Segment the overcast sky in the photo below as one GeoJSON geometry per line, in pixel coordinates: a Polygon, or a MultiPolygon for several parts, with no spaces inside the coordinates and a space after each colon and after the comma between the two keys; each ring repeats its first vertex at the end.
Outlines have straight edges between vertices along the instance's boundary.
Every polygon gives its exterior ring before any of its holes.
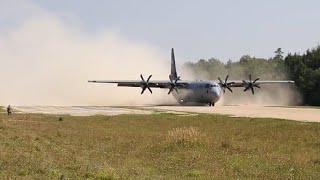
{"type": "Polygon", "coordinates": [[[267,58],[273,56],[273,51],[280,46],[286,52],[302,52],[309,48],[317,46],[320,42],[320,0],[270,0],[266,1],[250,0],[233,1],[229,0],[222,1],[212,0],[164,0],[160,1],[144,0],[125,1],[121,0],[48,0],[0,0],[0,32],[8,31],[21,23],[29,16],[35,15],[33,11],[44,11],[53,15],[68,23],[76,23],[84,33],[95,33],[101,29],[107,29],[117,31],[130,40],[149,44],[159,49],[164,54],[169,53],[171,46],[175,48],[177,53],[185,60],[196,60],[200,58],[206,58],[215,57],[224,60],[238,60],[242,55],[249,54],[254,56],[267,58]]]}

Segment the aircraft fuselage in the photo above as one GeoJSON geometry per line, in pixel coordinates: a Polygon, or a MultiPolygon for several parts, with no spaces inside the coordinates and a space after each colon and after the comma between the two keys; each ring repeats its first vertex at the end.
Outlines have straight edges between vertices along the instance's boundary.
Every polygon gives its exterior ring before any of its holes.
{"type": "Polygon", "coordinates": [[[222,92],[221,88],[219,84],[213,81],[195,81],[190,83],[183,87],[178,88],[178,93],[174,92],[172,93],[175,98],[178,102],[183,104],[186,103],[197,103],[214,105],[217,101],[221,98],[222,92]]]}

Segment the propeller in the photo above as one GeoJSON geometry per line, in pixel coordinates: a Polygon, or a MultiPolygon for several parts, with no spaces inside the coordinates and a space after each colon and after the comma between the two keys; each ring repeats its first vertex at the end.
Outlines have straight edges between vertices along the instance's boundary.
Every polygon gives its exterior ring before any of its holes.
{"type": "Polygon", "coordinates": [[[150,92],[152,95],[152,91],[150,87],[149,86],[149,81],[152,76],[152,75],[149,76],[146,82],[145,80],[142,75],[142,73],[140,76],[142,80],[141,82],[141,86],[142,90],[141,93],[142,95],[147,88],[150,92]]]}
{"type": "Polygon", "coordinates": [[[170,81],[171,83],[170,84],[170,88],[168,94],[170,94],[174,89],[178,94],[177,84],[176,84],[179,79],[180,81],[180,75],[179,77],[175,79],[175,81],[172,80],[171,76],[169,76],[170,81]]]}
{"type": "Polygon", "coordinates": [[[219,76],[218,79],[219,80],[222,87],[223,87],[223,91],[225,94],[225,89],[227,89],[232,93],[233,93],[232,88],[231,90],[230,85],[234,83],[235,82],[229,82],[228,84],[228,80],[229,76],[228,74],[225,79],[225,82],[223,82],[220,78],[219,76]]]}
{"type": "Polygon", "coordinates": [[[249,90],[250,88],[253,95],[254,93],[254,87],[261,88],[260,86],[255,84],[260,78],[258,78],[253,81],[252,82],[252,77],[250,73],[249,77],[249,81],[242,80],[242,81],[246,86],[247,87],[243,90],[245,91],[249,90]]]}

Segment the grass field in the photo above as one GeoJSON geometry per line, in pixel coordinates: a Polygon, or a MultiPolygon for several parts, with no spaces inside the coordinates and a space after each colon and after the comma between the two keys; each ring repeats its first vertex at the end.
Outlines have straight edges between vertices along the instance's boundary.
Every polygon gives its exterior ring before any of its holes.
{"type": "Polygon", "coordinates": [[[11,116],[0,113],[0,179],[64,179],[195,179],[320,179],[320,123],[307,123],[291,121],[270,119],[240,118],[230,118],[226,116],[201,114],[197,116],[181,116],[173,114],[135,115],[103,116],[80,117],[64,116],[59,121],[59,116],[34,114],[15,114],[11,116]]]}

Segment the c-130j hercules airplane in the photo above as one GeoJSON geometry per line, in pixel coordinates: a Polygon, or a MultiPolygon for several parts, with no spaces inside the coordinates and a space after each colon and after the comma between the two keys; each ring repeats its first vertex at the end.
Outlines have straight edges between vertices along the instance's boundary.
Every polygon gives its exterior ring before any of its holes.
{"type": "Polygon", "coordinates": [[[249,80],[240,80],[232,81],[228,82],[229,75],[226,76],[225,81],[222,81],[219,76],[218,79],[220,81],[204,80],[197,81],[191,80],[182,80],[177,76],[175,60],[174,50],[172,47],[171,56],[171,73],[169,76],[169,80],[150,80],[151,75],[145,80],[141,73],[141,80],[109,80],[105,81],[91,80],[87,82],[94,83],[117,83],[117,86],[128,87],[138,87],[142,88],[141,94],[143,94],[147,88],[151,94],[152,92],[151,88],[162,88],[169,89],[168,94],[172,94],[177,101],[181,104],[192,103],[203,104],[207,104],[210,106],[214,106],[217,101],[221,98],[223,91],[225,94],[225,89],[227,89],[231,92],[233,92],[231,87],[245,87],[244,91],[251,90],[252,94],[254,94],[254,88],[262,88],[258,85],[262,84],[279,83],[293,83],[295,82],[290,80],[282,81],[259,81],[260,78],[257,78],[253,81],[250,73],[249,80]]]}

